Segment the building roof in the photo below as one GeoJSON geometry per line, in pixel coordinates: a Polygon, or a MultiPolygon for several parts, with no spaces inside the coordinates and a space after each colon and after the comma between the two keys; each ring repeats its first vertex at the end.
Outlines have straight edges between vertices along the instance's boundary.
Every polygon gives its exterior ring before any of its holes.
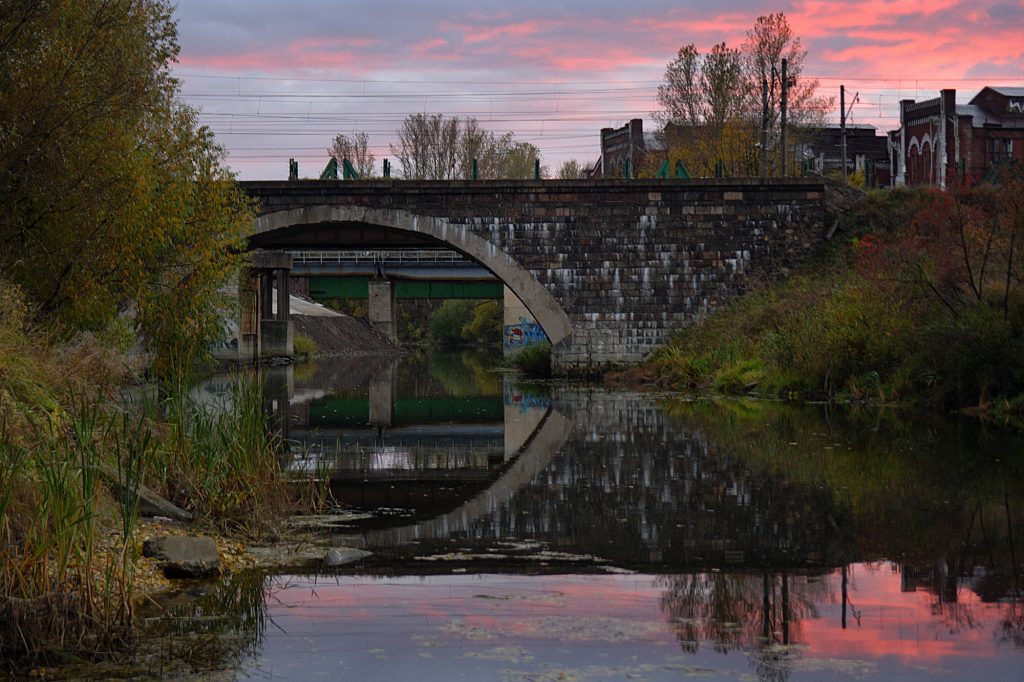
{"type": "Polygon", "coordinates": [[[644,145],[645,149],[655,151],[661,151],[666,149],[666,146],[664,136],[658,133],[645,131],[643,135],[644,145]]]}
{"type": "Polygon", "coordinates": [[[970,116],[972,119],[971,125],[976,128],[980,128],[988,126],[1009,129],[1017,129],[1024,128],[1024,121],[1018,117],[1003,117],[987,111],[976,105],[970,104],[965,105],[959,104],[956,107],[956,112],[958,116],[970,116]]]}
{"type": "Polygon", "coordinates": [[[968,116],[972,117],[972,127],[980,127],[988,120],[989,116],[986,112],[977,105],[969,104],[956,104],[956,114],[960,116],[968,116]]]}
{"type": "Polygon", "coordinates": [[[992,90],[1006,97],[1024,97],[1024,87],[1013,87],[987,86],[992,90]]]}
{"type": "MultiPolygon", "coordinates": [[[[875,125],[865,124],[855,124],[847,123],[845,126],[847,130],[876,130],[875,125]]],[[[826,123],[821,127],[824,129],[834,129],[838,130],[842,128],[841,123],[826,123]]]]}

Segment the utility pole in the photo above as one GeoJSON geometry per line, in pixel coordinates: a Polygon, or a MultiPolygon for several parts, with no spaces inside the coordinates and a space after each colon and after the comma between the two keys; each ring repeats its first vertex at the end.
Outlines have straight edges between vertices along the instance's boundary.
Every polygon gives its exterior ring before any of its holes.
{"type": "MultiPolygon", "coordinates": [[[[846,122],[849,113],[845,106],[845,86],[841,85],[840,90],[841,122],[840,120],[841,132],[842,166],[842,175],[844,182],[847,180],[847,145],[846,122]]],[[[859,92],[856,92],[850,106],[851,112],[853,107],[857,102],[859,98],[859,92]]]]}
{"type": "Polygon", "coordinates": [[[787,113],[788,77],[788,59],[783,58],[781,62],[781,102],[780,106],[781,122],[781,154],[782,176],[788,177],[787,160],[787,113]]]}
{"type": "Polygon", "coordinates": [[[768,155],[767,157],[769,119],[768,114],[768,80],[766,75],[762,80],[762,123],[761,146],[761,177],[768,177],[768,155]]]}
{"type": "Polygon", "coordinates": [[[847,155],[846,132],[846,120],[845,97],[845,85],[840,85],[840,97],[841,119],[840,123],[841,135],[841,153],[842,175],[844,183],[847,181],[847,155]]]}

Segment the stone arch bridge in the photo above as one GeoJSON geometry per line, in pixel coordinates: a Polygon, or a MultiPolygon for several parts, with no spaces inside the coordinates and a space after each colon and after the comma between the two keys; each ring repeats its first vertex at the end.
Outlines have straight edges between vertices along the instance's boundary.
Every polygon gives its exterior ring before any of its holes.
{"type": "MultiPolygon", "coordinates": [[[[241,186],[258,204],[258,215],[248,241],[254,269],[285,274],[289,265],[288,251],[311,249],[400,248],[442,246],[458,251],[489,270],[521,299],[553,343],[553,363],[557,369],[595,369],[605,365],[641,360],[667,339],[672,330],[705,316],[727,300],[780,275],[807,256],[825,238],[823,181],[816,179],[453,181],[242,181],[241,186]]],[[[240,351],[259,343],[258,319],[270,317],[270,277],[263,277],[261,286],[244,287],[240,351]]]]}

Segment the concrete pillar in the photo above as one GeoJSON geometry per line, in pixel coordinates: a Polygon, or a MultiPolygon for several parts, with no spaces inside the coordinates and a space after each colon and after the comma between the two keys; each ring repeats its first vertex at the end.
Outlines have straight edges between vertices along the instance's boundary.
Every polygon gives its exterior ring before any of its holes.
{"type": "Polygon", "coordinates": [[[272,277],[273,271],[262,269],[259,274],[260,320],[266,320],[273,319],[273,282],[272,277]]]}
{"type": "Polygon", "coordinates": [[[251,266],[262,273],[260,311],[262,318],[259,323],[259,341],[258,345],[260,357],[274,357],[291,356],[294,352],[294,332],[292,322],[288,320],[288,277],[292,264],[291,256],[283,251],[255,251],[250,256],[251,266]],[[276,320],[272,312],[273,298],[272,277],[276,274],[279,281],[278,290],[278,314],[276,320]]]}
{"type": "Polygon", "coordinates": [[[280,321],[285,321],[289,320],[290,302],[289,270],[281,268],[276,270],[277,302],[277,314],[276,319],[280,321]]]}
{"type": "Polygon", "coordinates": [[[368,302],[368,316],[371,327],[391,340],[397,340],[397,315],[395,295],[393,284],[390,280],[382,279],[373,279],[369,281],[368,302]]]}
{"type": "Polygon", "coordinates": [[[391,427],[393,423],[394,411],[394,402],[397,362],[391,362],[374,374],[369,381],[369,420],[371,425],[391,427]]]}
{"type": "Polygon", "coordinates": [[[907,108],[916,101],[909,99],[900,100],[900,121],[899,136],[898,167],[894,184],[897,186],[904,186],[907,181],[907,148],[909,141],[907,134],[907,127],[908,123],[907,108]]]}

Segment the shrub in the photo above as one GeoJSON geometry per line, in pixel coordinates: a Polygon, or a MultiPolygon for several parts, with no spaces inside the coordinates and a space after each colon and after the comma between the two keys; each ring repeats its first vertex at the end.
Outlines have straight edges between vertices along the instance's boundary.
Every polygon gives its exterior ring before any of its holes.
{"type": "Polygon", "coordinates": [[[474,308],[472,318],[462,329],[463,337],[466,341],[480,345],[494,345],[500,343],[502,338],[504,308],[502,301],[490,300],[479,304],[474,308]]]}
{"type": "Polygon", "coordinates": [[[510,359],[511,364],[525,375],[541,378],[545,378],[551,376],[551,343],[544,342],[539,344],[529,345],[510,359]]]}
{"type": "Polygon", "coordinates": [[[430,335],[436,343],[443,347],[452,348],[462,343],[464,339],[463,328],[472,318],[475,306],[474,302],[470,300],[446,300],[431,316],[429,324],[430,335]]]}
{"type": "Polygon", "coordinates": [[[309,357],[318,352],[318,346],[312,338],[299,334],[294,337],[294,354],[309,357]]]}

